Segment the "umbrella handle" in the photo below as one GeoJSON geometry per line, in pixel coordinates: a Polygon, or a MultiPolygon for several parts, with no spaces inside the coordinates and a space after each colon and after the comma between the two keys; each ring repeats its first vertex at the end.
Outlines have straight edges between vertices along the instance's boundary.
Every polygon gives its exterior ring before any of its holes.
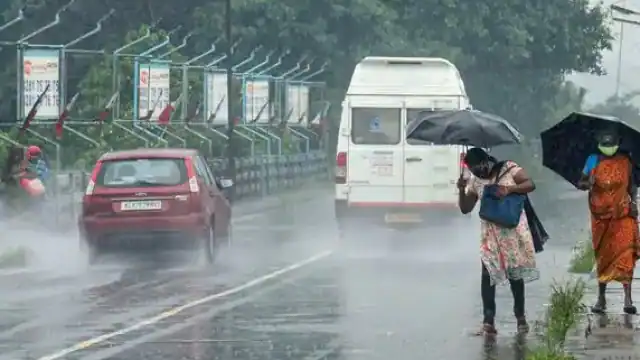
{"type": "Polygon", "coordinates": [[[468,146],[467,145],[463,145],[463,150],[460,154],[459,169],[460,175],[463,175],[464,171],[465,168],[467,167],[465,162],[464,161],[464,157],[465,157],[468,150],[468,146]]]}

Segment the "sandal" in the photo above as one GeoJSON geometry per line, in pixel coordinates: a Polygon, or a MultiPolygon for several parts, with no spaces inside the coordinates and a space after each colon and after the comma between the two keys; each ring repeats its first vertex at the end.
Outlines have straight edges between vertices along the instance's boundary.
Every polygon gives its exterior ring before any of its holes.
{"type": "Polygon", "coordinates": [[[637,313],[637,308],[633,305],[625,305],[623,308],[624,313],[630,315],[636,315],[637,313]]]}
{"type": "Polygon", "coordinates": [[[497,330],[494,325],[488,323],[484,323],[482,329],[482,333],[485,335],[495,335],[497,334],[497,330]]]}
{"type": "Polygon", "coordinates": [[[494,325],[493,325],[489,323],[484,323],[480,329],[476,332],[473,334],[476,336],[492,336],[497,334],[497,330],[494,325]]]}
{"type": "Polygon", "coordinates": [[[519,318],[521,319],[517,319],[517,332],[521,334],[528,333],[530,329],[528,324],[526,320],[526,318],[519,318]]]}

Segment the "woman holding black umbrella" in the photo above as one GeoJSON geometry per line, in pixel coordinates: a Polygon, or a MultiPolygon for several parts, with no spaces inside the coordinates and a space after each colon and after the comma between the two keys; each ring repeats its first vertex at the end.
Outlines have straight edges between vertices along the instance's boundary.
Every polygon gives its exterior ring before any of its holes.
{"type": "Polygon", "coordinates": [[[640,254],[638,229],[637,186],[640,182],[635,170],[640,162],[640,131],[618,118],[587,113],[574,112],[555,125],[541,133],[543,152],[543,165],[552,170],[579,189],[589,191],[589,208],[591,215],[591,229],[592,243],[596,260],[596,269],[599,285],[598,300],[591,310],[596,313],[603,313],[606,309],[606,290],[608,282],[615,281],[622,283],[624,288],[624,313],[635,314],[637,310],[632,301],[631,286],[635,264],[640,254]]]}
{"type": "Polygon", "coordinates": [[[589,208],[591,215],[591,223],[592,241],[597,263],[596,267],[599,286],[598,300],[591,310],[595,313],[604,313],[606,309],[606,290],[608,282],[615,281],[623,283],[624,293],[624,312],[628,314],[636,314],[637,310],[632,301],[631,286],[635,264],[639,254],[638,243],[639,239],[638,228],[637,188],[633,180],[633,165],[629,156],[619,150],[621,139],[615,127],[611,126],[600,131],[596,135],[598,146],[598,152],[588,156],[582,175],[577,184],[579,189],[589,191],[589,208]]]}
{"type": "MultiPolygon", "coordinates": [[[[480,250],[482,267],[481,290],[484,317],[482,333],[493,334],[497,332],[495,326],[496,305],[495,300],[497,283],[509,282],[514,301],[514,312],[519,332],[527,332],[528,328],[525,313],[525,282],[535,280],[540,276],[536,266],[534,241],[527,214],[524,208],[519,215],[519,220],[514,228],[510,228],[482,219],[481,226],[481,243],[480,250]]],[[[460,210],[464,213],[470,213],[478,202],[483,198],[483,194],[491,184],[497,184],[500,198],[513,194],[525,195],[535,190],[535,186],[523,168],[511,161],[500,162],[480,148],[472,148],[467,153],[464,160],[474,176],[468,181],[461,176],[458,181],[460,210]]]]}
{"type": "Polygon", "coordinates": [[[463,110],[428,114],[408,125],[408,138],[438,144],[476,146],[465,153],[464,162],[473,175],[469,180],[461,173],[457,184],[459,192],[459,206],[462,213],[469,213],[480,202],[479,215],[481,219],[480,247],[481,261],[481,291],[484,319],[481,334],[492,335],[498,333],[495,326],[496,304],[496,284],[509,283],[514,300],[514,314],[517,320],[518,332],[525,332],[529,329],[525,314],[525,283],[538,278],[539,273],[536,267],[535,253],[543,251],[543,246],[548,237],[529,200],[527,194],[534,190],[535,186],[524,170],[513,161],[499,161],[480,147],[486,148],[509,144],[519,144],[522,137],[515,128],[503,119],[495,115],[473,110],[463,110]],[[510,203],[517,206],[504,209],[485,205],[491,204],[497,205],[503,203],[510,203]],[[507,224],[502,222],[502,216],[491,216],[499,213],[512,220],[507,224]],[[482,211],[490,209],[495,211],[482,211]]]}

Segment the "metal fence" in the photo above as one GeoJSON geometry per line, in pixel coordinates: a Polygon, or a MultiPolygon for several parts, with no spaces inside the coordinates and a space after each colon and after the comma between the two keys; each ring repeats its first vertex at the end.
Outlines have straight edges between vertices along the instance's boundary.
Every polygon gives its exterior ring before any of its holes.
{"type": "MultiPolygon", "coordinates": [[[[82,153],[98,154],[103,151],[142,147],[195,147],[211,158],[221,156],[229,143],[233,143],[235,157],[310,153],[323,147],[325,128],[322,124],[331,106],[324,96],[324,83],[311,80],[324,72],[327,64],[304,55],[266,49],[259,44],[243,46],[241,39],[232,46],[232,58],[220,53],[221,39],[213,39],[211,47],[202,53],[190,57],[180,53],[195,36],[190,32],[177,39],[180,28],[162,31],[152,25],[140,28],[138,37],[109,52],[92,43],[93,49],[80,49],[76,46],[102,31],[103,24],[111,19],[115,12],[111,11],[97,21],[95,28],[63,44],[36,44],[31,41],[61,23],[59,15],[67,10],[70,3],[60,9],[54,21],[16,40],[0,41],[0,48],[16,50],[17,119],[24,119],[38,98],[45,96],[27,133],[29,139],[22,142],[36,143],[49,149],[54,170],[59,173],[66,167],[82,153]],[[70,82],[68,77],[81,78],[97,66],[109,78],[110,89],[82,88],[82,82],[70,82]],[[75,66],[80,58],[91,65],[87,68],[75,66]],[[233,70],[230,83],[222,65],[233,70]],[[102,114],[108,113],[110,122],[106,125],[102,114]],[[173,40],[182,40],[174,46],[173,40]]],[[[0,27],[1,32],[24,19],[20,16],[0,27]]],[[[0,142],[7,144],[15,140],[0,136],[0,142]]]]}
{"type": "MultiPolygon", "coordinates": [[[[258,199],[310,185],[326,182],[330,177],[326,154],[320,151],[306,153],[280,156],[276,155],[270,155],[240,158],[236,159],[237,173],[233,202],[250,198],[258,199]]],[[[82,171],[72,171],[58,174],[52,181],[50,188],[54,191],[50,196],[58,200],[50,206],[55,208],[55,216],[48,217],[49,227],[65,230],[74,226],[81,209],[81,202],[90,174],[82,171]]],[[[214,171],[224,174],[228,159],[223,158],[209,159],[209,164],[214,171]]]]}
{"type": "MultiPolygon", "coordinates": [[[[312,80],[325,71],[328,63],[287,51],[267,49],[259,44],[227,43],[224,47],[232,46],[229,52],[220,52],[221,39],[199,39],[212,42],[210,48],[188,57],[182,52],[196,36],[179,28],[162,31],[153,24],[135,29],[137,35],[112,51],[102,50],[101,44],[90,44],[94,49],[78,49],[78,45],[102,31],[103,24],[113,18],[113,9],[97,21],[95,28],[62,44],[37,44],[32,41],[61,23],[60,13],[66,12],[72,1],[59,9],[54,21],[18,39],[0,41],[0,50],[14,50],[16,55],[17,123],[1,123],[0,143],[9,146],[40,145],[48,155],[54,178],[50,185],[57,222],[75,219],[80,198],[86,186],[87,175],[97,158],[106,151],[151,147],[177,147],[197,149],[212,161],[212,166],[223,175],[235,177],[234,200],[272,194],[297,186],[303,182],[327,177],[327,127],[325,123],[331,105],[324,97],[324,83],[312,80]],[[33,108],[38,110],[22,138],[17,138],[15,130],[33,108]],[[94,87],[88,74],[97,69],[102,77],[94,87]]],[[[24,20],[21,13],[17,18],[0,26],[0,32],[24,20]]]]}

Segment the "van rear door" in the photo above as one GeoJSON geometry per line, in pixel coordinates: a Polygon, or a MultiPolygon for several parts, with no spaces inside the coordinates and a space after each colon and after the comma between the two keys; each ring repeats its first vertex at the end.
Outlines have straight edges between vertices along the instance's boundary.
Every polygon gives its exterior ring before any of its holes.
{"type": "Polygon", "coordinates": [[[349,194],[349,204],[390,205],[396,205],[403,202],[403,177],[404,167],[401,111],[400,107],[387,108],[373,107],[354,107],[348,106],[346,111],[349,111],[350,136],[347,167],[349,194]]]}
{"type": "MultiPolygon", "coordinates": [[[[404,159],[405,163],[404,180],[404,202],[419,205],[431,205],[456,204],[457,198],[456,181],[459,175],[460,155],[460,146],[437,146],[430,143],[404,139],[404,159]]],[[[426,112],[431,110],[407,108],[407,124],[426,112]]]]}

